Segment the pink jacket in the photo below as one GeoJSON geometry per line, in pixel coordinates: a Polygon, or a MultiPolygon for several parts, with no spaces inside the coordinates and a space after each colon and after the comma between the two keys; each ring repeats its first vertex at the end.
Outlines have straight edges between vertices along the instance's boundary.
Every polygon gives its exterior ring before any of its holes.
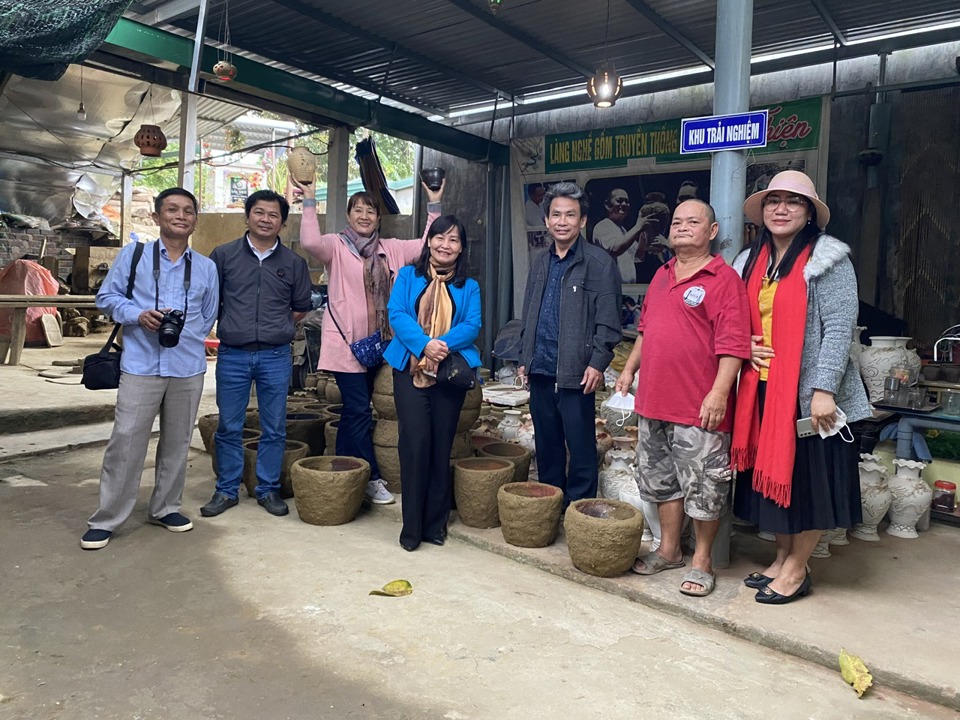
{"type": "MultiPolygon", "coordinates": [[[[365,296],[362,260],[337,233],[321,234],[315,207],[304,207],[301,223],[300,241],[303,249],[325,266],[328,279],[328,307],[323,319],[319,363],[319,369],[336,372],[360,373],[367,371],[353,356],[348,344],[367,336],[367,308],[365,296]],[[346,338],[346,343],[330,317],[332,311],[346,338]]],[[[391,282],[401,267],[415,262],[420,257],[427,230],[419,241],[381,238],[379,254],[386,260],[391,276],[391,282]]],[[[440,214],[433,211],[427,215],[427,229],[440,214]]]]}

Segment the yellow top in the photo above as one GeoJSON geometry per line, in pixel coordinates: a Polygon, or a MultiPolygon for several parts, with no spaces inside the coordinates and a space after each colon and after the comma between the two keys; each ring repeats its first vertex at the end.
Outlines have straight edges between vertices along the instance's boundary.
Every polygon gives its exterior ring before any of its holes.
{"type": "MultiPolygon", "coordinates": [[[[762,344],[766,347],[772,347],[772,333],[773,307],[774,299],[779,281],[771,281],[769,277],[764,277],[762,281],[762,286],[758,298],[760,316],[763,338],[762,344]]],[[[766,381],[768,377],[769,368],[761,367],[759,374],[761,381],[766,381]]]]}

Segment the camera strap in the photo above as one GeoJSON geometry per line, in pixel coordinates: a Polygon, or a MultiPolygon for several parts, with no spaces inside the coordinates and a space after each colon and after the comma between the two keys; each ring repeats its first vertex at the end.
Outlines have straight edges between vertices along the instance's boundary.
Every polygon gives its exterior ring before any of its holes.
{"type": "MultiPolygon", "coordinates": [[[[183,313],[186,321],[188,306],[188,293],[191,281],[191,268],[192,264],[188,247],[184,252],[184,264],[185,262],[183,283],[184,295],[184,306],[183,313]]],[[[159,311],[159,288],[160,266],[160,240],[158,239],[154,246],[153,258],[154,262],[153,274],[155,282],[155,309],[159,311]]]]}

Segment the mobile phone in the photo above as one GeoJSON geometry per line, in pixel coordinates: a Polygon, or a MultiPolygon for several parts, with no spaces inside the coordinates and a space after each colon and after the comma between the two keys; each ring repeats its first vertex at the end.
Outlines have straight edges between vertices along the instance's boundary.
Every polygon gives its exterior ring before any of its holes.
{"type": "Polygon", "coordinates": [[[806,418],[801,418],[797,420],[797,436],[801,438],[812,436],[818,433],[813,427],[812,418],[808,417],[806,418]]]}

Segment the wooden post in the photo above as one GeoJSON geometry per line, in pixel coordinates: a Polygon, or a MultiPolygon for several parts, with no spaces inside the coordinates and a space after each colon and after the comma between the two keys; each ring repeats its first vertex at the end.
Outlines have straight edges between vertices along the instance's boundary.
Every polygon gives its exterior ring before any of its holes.
{"type": "Polygon", "coordinates": [[[19,365],[25,341],[26,327],[26,308],[15,308],[12,312],[11,335],[8,365],[19,365]]]}

